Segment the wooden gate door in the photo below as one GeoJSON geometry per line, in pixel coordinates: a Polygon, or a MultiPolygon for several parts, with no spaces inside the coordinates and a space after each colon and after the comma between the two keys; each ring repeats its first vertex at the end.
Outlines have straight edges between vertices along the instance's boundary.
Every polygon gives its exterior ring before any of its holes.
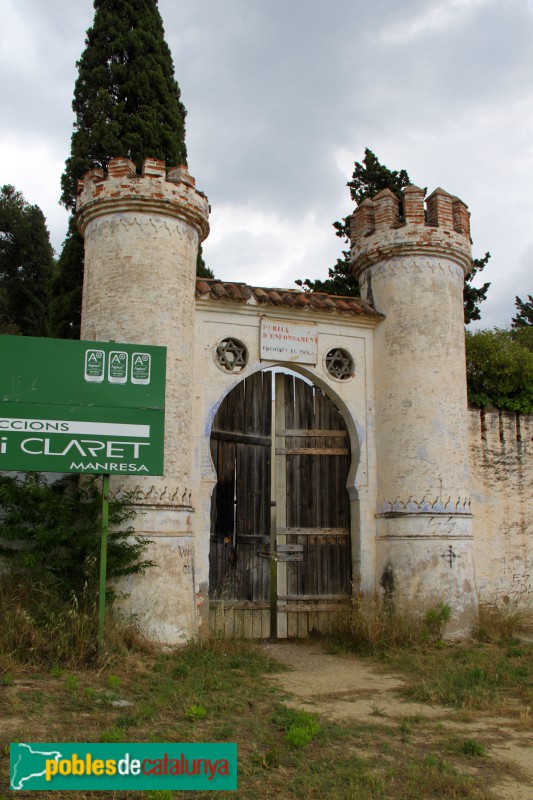
{"type": "Polygon", "coordinates": [[[212,498],[210,561],[210,593],[211,627],[228,635],[248,638],[303,637],[314,631],[329,632],[332,620],[351,597],[351,554],[349,528],[349,504],[346,483],[350,462],[348,433],[343,418],[332,402],[316,387],[292,375],[277,373],[275,391],[276,429],[272,437],[272,372],[258,372],[241,382],[223,401],[215,418],[211,436],[211,451],[218,481],[212,498]]]}
{"type": "Polygon", "coordinates": [[[327,633],[339,612],[351,598],[351,561],[349,500],[346,486],[350,460],[348,432],[342,416],[330,399],[318,388],[288,374],[276,375],[276,495],[277,637],[305,637],[313,631],[327,633]]]}
{"type": "Polygon", "coordinates": [[[212,629],[224,631],[225,635],[249,638],[270,638],[270,583],[271,478],[272,416],[272,372],[258,372],[237,385],[224,399],[214,420],[211,436],[211,452],[218,479],[212,500],[210,558],[210,613],[212,629]]]}

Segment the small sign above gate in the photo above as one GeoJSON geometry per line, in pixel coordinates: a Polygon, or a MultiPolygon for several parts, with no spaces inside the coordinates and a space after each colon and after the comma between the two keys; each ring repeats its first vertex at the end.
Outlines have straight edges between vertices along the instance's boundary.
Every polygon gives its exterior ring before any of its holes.
{"type": "Polygon", "coordinates": [[[318,360],[318,329],[316,324],[302,323],[276,319],[270,319],[263,317],[261,321],[260,359],[265,360],[288,361],[298,363],[316,364],[318,360]]]}

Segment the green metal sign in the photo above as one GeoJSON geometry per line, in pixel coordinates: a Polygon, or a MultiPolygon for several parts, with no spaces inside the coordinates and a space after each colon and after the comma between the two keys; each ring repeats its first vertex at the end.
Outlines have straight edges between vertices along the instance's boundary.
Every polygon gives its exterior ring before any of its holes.
{"type": "Polygon", "coordinates": [[[164,463],[164,416],[166,347],[11,336],[0,336],[0,470],[152,475],[162,475],[164,463]]]}

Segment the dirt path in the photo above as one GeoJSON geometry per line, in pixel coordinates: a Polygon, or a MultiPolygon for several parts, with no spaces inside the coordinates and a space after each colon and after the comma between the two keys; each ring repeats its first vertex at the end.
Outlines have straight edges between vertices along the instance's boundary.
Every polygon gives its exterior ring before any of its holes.
{"type": "MultiPolygon", "coordinates": [[[[288,705],[319,713],[329,719],[339,721],[356,720],[360,722],[389,724],[415,717],[463,737],[481,737],[495,765],[495,784],[491,787],[498,800],[533,800],[533,736],[530,729],[521,730],[516,718],[493,716],[473,712],[466,717],[463,713],[443,707],[408,701],[400,696],[406,682],[401,676],[382,672],[372,666],[370,662],[352,655],[334,655],[325,653],[319,644],[284,642],[264,644],[271,656],[292,669],[288,671],[270,676],[274,683],[292,696],[287,701],[288,705]],[[519,779],[498,779],[498,765],[502,762],[509,762],[517,767],[521,774],[519,779]]],[[[430,729],[427,725],[420,728],[419,735],[427,739],[430,729]]]]}

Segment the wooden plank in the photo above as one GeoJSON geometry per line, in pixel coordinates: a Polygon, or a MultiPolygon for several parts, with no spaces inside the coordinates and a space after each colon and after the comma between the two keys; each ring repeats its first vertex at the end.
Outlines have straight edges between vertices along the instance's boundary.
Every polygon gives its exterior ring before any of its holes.
{"type": "Polygon", "coordinates": [[[258,609],[255,609],[251,612],[252,616],[252,638],[257,639],[262,638],[262,610],[258,609]]]}
{"type": "Polygon", "coordinates": [[[309,634],[317,633],[319,632],[318,623],[318,610],[313,609],[308,611],[308,628],[309,634]]]}
{"type": "Polygon", "coordinates": [[[261,613],[262,624],[261,627],[261,634],[262,638],[270,638],[271,634],[271,613],[270,609],[266,610],[262,610],[261,613]]]}
{"type": "Polygon", "coordinates": [[[242,561],[240,573],[242,584],[242,597],[250,602],[254,602],[254,587],[255,547],[253,544],[246,543],[248,544],[241,544],[239,549],[242,554],[242,561]]]}
{"type": "MultiPolygon", "coordinates": [[[[319,591],[319,573],[318,554],[316,544],[316,535],[308,535],[303,531],[299,533],[299,537],[303,540],[307,541],[308,578],[306,590],[300,594],[305,594],[316,595],[319,591]]],[[[318,529],[306,529],[309,531],[318,529]]]]}
{"type": "Polygon", "coordinates": [[[215,608],[222,607],[227,610],[231,609],[236,610],[251,610],[258,609],[262,610],[269,609],[269,601],[259,601],[233,600],[227,600],[223,598],[219,600],[210,600],[210,608],[215,608]]]}
{"type": "Polygon", "coordinates": [[[338,602],[343,600],[348,601],[352,599],[350,594],[341,595],[337,594],[329,595],[313,595],[287,594],[285,595],[279,595],[278,598],[281,601],[311,601],[315,600],[319,601],[330,600],[334,602],[338,602]]]}
{"type": "Polygon", "coordinates": [[[278,544],[276,550],[276,554],[287,553],[303,553],[303,544],[278,544]]]}
{"type": "Polygon", "coordinates": [[[342,537],[346,537],[350,534],[348,528],[325,528],[315,527],[311,528],[295,527],[288,527],[284,528],[280,527],[277,530],[277,535],[317,536],[325,537],[327,536],[342,537]]]}
{"type": "Polygon", "coordinates": [[[319,448],[312,446],[308,447],[300,447],[280,448],[276,448],[276,455],[290,455],[292,456],[305,455],[340,456],[349,454],[349,450],[345,448],[319,448]]]}
{"type": "Polygon", "coordinates": [[[298,609],[297,617],[298,623],[298,627],[297,631],[298,638],[307,638],[309,633],[308,624],[308,612],[298,609]]]}
{"type": "MultiPolygon", "coordinates": [[[[293,525],[300,522],[301,505],[300,500],[300,460],[297,456],[286,460],[286,520],[285,524],[293,525]]],[[[285,380],[285,396],[284,400],[285,410],[284,418],[276,418],[276,429],[290,429],[298,425],[296,402],[295,394],[297,385],[293,375],[286,375],[285,380]]],[[[297,445],[297,440],[293,437],[278,437],[275,444],[277,448],[285,449],[297,445]]],[[[286,455],[280,452],[276,457],[286,455]]]]}
{"type": "Polygon", "coordinates": [[[263,447],[271,448],[271,438],[260,435],[257,435],[245,433],[233,433],[226,431],[212,431],[212,439],[220,441],[226,441],[245,444],[250,444],[263,447]]]}
{"type": "Polygon", "coordinates": [[[330,622],[329,613],[325,612],[319,612],[318,616],[319,618],[319,632],[324,635],[328,635],[330,632],[330,622]]]}
{"type": "Polygon", "coordinates": [[[333,429],[329,430],[321,429],[315,429],[311,428],[309,429],[291,429],[277,430],[275,434],[280,436],[301,437],[325,437],[348,438],[348,431],[340,431],[333,429]]]}
{"type": "MultiPolygon", "coordinates": [[[[280,608],[282,608],[284,612],[291,613],[296,613],[317,614],[317,618],[319,613],[336,613],[345,612],[350,606],[350,602],[342,603],[315,603],[311,602],[303,603],[292,603],[280,604],[280,608]]],[[[318,620],[315,620],[314,626],[318,631],[318,620]]],[[[309,630],[313,629],[312,628],[310,619],[308,623],[309,630]]]]}
{"type": "Polygon", "coordinates": [[[262,390],[262,397],[261,434],[266,437],[272,438],[272,372],[266,371],[261,373],[263,377],[262,390]]]}
{"type": "MultiPolygon", "coordinates": [[[[287,472],[285,455],[276,455],[275,473],[276,479],[275,493],[276,503],[276,524],[283,527],[287,525],[287,472]]],[[[277,374],[275,380],[275,428],[281,430],[286,427],[286,410],[288,398],[287,393],[291,391],[290,376],[282,374],[277,374]]],[[[287,565],[279,562],[275,564],[275,584],[272,588],[273,612],[276,608],[277,602],[277,593],[287,593],[287,565]]],[[[280,638],[287,638],[287,615],[276,611],[272,616],[276,623],[275,630],[273,634],[280,638]]],[[[272,553],[274,557],[276,544],[286,544],[286,537],[272,537],[272,553]]],[[[283,448],[285,441],[285,437],[276,435],[276,446],[283,448]]]]}
{"type": "Polygon", "coordinates": [[[293,612],[287,614],[287,638],[298,638],[298,613],[293,612]]]}
{"type": "Polygon", "coordinates": [[[241,609],[234,609],[234,631],[233,636],[236,638],[243,638],[244,632],[244,617],[250,613],[249,611],[241,609]]]}
{"type": "Polygon", "coordinates": [[[234,612],[231,608],[229,609],[224,609],[222,613],[223,613],[224,625],[224,636],[229,638],[233,638],[235,634],[234,617],[234,612]]]}
{"type": "Polygon", "coordinates": [[[247,611],[243,611],[243,638],[248,639],[253,639],[253,614],[256,612],[253,610],[249,610],[247,611]]]}
{"type": "MultiPolygon", "coordinates": [[[[327,495],[327,484],[329,471],[331,467],[331,459],[320,459],[319,464],[319,475],[318,479],[323,500],[318,511],[316,523],[321,527],[325,527],[329,525],[330,515],[330,499],[327,495]]],[[[329,411],[330,407],[329,399],[323,394],[320,398],[318,405],[319,409],[319,424],[330,431],[331,429],[329,425],[330,417],[329,411]]],[[[333,441],[331,437],[326,437],[324,444],[330,449],[333,441]]],[[[319,578],[317,574],[315,586],[318,591],[319,578]]]]}
{"type": "MultiPolygon", "coordinates": [[[[261,549],[270,549],[272,527],[271,522],[271,503],[273,491],[272,467],[272,372],[266,371],[261,373],[262,377],[262,395],[261,434],[267,437],[271,443],[271,447],[264,450],[262,456],[263,482],[264,490],[261,496],[261,530],[264,536],[264,544],[261,549]]],[[[261,597],[265,599],[270,598],[270,564],[268,560],[261,559],[261,597]]]]}

